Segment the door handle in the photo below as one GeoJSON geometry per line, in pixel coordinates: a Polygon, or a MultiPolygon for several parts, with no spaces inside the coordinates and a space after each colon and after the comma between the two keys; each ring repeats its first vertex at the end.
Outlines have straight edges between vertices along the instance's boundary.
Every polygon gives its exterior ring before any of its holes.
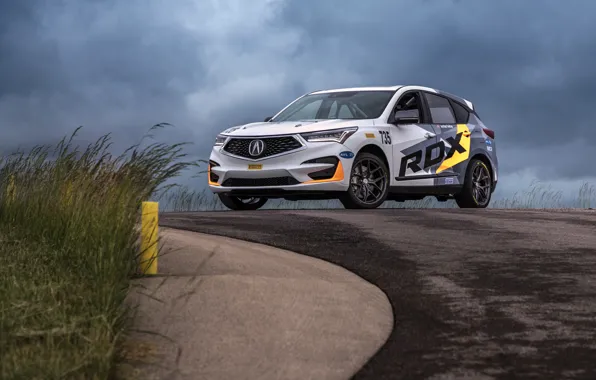
{"type": "Polygon", "coordinates": [[[436,135],[431,133],[428,133],[428,132],[423,136],[427,139],[430,139],[436,137],[436,135]]]}

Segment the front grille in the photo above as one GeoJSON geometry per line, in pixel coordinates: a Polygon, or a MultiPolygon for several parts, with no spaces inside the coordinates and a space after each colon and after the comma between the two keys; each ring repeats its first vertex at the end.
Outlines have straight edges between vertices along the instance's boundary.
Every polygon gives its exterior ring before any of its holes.
{"type": "Polygon", "coordinates": [[[301,148],[302,146],[298,140],[291,136],[286,136],[282,137],[274,137],[258,139],[259,138],[249,139],[238,139],[233,138],[224,146],[224,151],[234,155],[246,158],[255,159],[263,158],[288,152],[301,148]],[[264,142],[264,149],[261,154],[254,156],[249,153],[249,144],[255,140],[260,140],[264,142]]]}
{"type": "Polygon", "coordinates": [[[276,186],[286,186],[299,184],[299,181],[292,177],[288,176],[286,177],[260,178],[231,178],[227,179],[223,182],[222,186],[227,187],[253,187],[276,186]]]}

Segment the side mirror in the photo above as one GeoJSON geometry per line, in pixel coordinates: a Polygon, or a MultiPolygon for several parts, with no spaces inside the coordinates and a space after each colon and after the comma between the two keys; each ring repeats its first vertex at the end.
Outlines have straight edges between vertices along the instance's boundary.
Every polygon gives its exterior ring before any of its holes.
{"type": "Polygon", "coordinates": [[[269,122],[269,121],[273,119],[271,118],[273,117],[269,116],[265,118],[264,121],[265,122],[269,122]]]}
{"type": "Polygon", "coordinates": [[[393,119],[396,121],[394,123],[397,125],[416,124],[420,122],[418,117],[413,117],[409,116],[411,117],[402,117],[393,119]]]}
{"type": "Polygon", "coordinates": [[[418,115],[418,110],[407,110],[405,111],[398,111],[394,113],[392,117],[390,122],[391,124],[400,125],[413,124],[420,123],[420,119],[418,115]]]}

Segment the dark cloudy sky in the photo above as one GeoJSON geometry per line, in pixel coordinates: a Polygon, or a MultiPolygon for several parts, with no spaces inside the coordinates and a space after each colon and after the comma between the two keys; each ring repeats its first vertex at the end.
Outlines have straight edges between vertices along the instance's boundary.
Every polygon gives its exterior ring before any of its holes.
{"type": "Polygon", "coordinates": [[[496,131],[501,163],[501,194],[525,188],[533,177],[563,189],[576,188],[583,181],[596,181],[595,147],[596,133],[596,2],[589,0],[433,0],[79,0],[0,0],[0,150],[52,142],[82,124],[87,139],[112,131],[120,146],[132,144],[154,123],[165,121],[178,125],[174,131],[159,135],[163,141],[193,140],[193,154],[206,159],[216,132],[239,123],[262,120],[304,92],[323,88],[366,85],[421,84],[440,88],[474,101],[483,120],[496,131]]]}

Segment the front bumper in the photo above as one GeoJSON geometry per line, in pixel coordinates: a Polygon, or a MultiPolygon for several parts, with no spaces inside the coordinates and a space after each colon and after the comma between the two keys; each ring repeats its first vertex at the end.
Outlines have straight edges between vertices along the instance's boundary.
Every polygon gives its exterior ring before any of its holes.
{"type": "Polygon", "coordinates": [[[214,147],[211,154],[208,176],[210,190],[215,193],[247,194],[269,196],[283,196],[283,194],[341,192],[347,191],[353,158],[341,158],[339,153],[351,150],[345,146],[334,142],[324,142],[310,143],[303,141],[304,147],[275,157],[268,157],[257,160],[246,159],[228,154],[220,147],[214,147]],[[316,162],[312,163],[306,162],[327,157],[334,157],[338,160],[336,164],[316,162]],[[309,174],[325,171],[329,174],[322,179],[313,179],[309,174]]]}

